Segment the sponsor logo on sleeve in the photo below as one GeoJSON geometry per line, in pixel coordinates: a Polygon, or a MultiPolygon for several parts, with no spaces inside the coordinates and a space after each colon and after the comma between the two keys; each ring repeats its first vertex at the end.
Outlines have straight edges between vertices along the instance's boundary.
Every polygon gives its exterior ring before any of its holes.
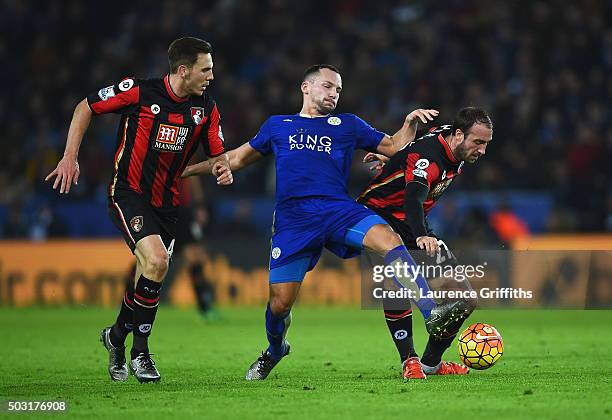
{"type": "Polygon", "coordinates": [[[424,178],[427,178],[427,172],[421,169],[416,169],[412,171],[413,175],[424,178]]]}
{"type": "Polygon", "coordinates": [[[101,100],[105,101],[114,96],[115,96],[114,86],[109,86],[99,90],[98,95],[99,96],[101,100]]]}
{"type": "Polygon", "coordinates": [[[415,163],[416,168],[421,169],[426,169],[430,164],[429,160],[425,159],[420,159],[415,163]]]}
{"type": "Polygon", "coordinates": [[[151,112],[155,115],[159,114],[159,113],[161,110],[160,106],[157,104],[152,104],[150,108],[151,112]]]}
{"type": "Polygon", "coordinates": [[[134,80],[130,78],[128,79],[126,79],[120,82],[118,85],[119,90],[123,92],[127,91],[132,88],[134,84],[134,80]]]}

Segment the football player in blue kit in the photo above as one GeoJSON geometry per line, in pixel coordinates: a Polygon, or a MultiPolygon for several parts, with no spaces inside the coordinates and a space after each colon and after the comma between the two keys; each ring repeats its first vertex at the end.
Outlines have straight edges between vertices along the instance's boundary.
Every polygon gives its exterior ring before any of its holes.
{"type": "MultiPolygon", "coordinates": [[[[276,172],[276,204],[273,221],[269,269],[269,300],[265,316],[266,330],[269,346],[247,371],[246,380],[261,380],[266,378],[274,367],[289,351],[290,347],[285,338],[291,321],[291,311],[306,273],[314,268],[324,247],[342,258],[357,256],[363,248],[384,257],[385,264],[393,266],[397,264],[415,264],[398,234],[394,232],[384,219],[349,196],[347,189],[347,180],[354,150],[360,148],[390,157],[415,138],[418,122],[427,123],[438,115],[438,111],[430,109],[417,109],[406,116],[403,126],[392,136],[380,132],[352,113],[332,114],[337,104],[342,88],[341,76],[334,66],[319,63],[306,69],[300,88],[303,95],[303,106],[298,114],[272,116],[266,120],[255,137],[235,150],[227,152],[231,170],[221,165],[207,161],[186,167],[182,177],[203,174],[215,174],[218,184],[230,184],[233,180],[231,171],[236,171],[271,153],[275,154],[276,172]]],[[[464,310],[461,302],[440,306],[429,297],[413,301],[425,318],[428,332],[443,333],[443,327],[464,310]]],[[[408,289],[421,289],[417,296],[426,295],[428,287],[425,279],[419,275],[415,278],[402,278],[401,270],[396,270],[396,281],[408,289]]]]}

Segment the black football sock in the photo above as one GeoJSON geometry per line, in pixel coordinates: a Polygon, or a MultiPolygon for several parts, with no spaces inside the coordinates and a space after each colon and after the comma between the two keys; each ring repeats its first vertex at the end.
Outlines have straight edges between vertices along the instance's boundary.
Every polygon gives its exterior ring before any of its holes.
{"type": "Polygon", "coordinates": [[[452,335],[454,336],[443,338],[437,338],[430,336],[426,347],[421,360],[422,364],[431,367],[436,367],[441,361],[443,353],[450,347],[456,335],[452,335]]]}
{"type": "Polygon", "coordinates": [[[385,318],[388,327],[399,354],[402,363],[410,357],[418,356],[414,348],[413,340],[412,311],[408,302],[404,309],[387,309],[390,305],[383,302],[385,318]]]}
{"type": "Polygon", "coordinates": [[[123,347],[127,336],[132,331],[133,325],[133,309],[134,305],[133,301],[134,297],[134,268],[130,273],[130,277],[126,279],[125,290],[119,314],[114,325],[112,327],[110,334],[110,340],[113,345],[117,347],[123,347]]]}
{"type": "Polygon", "coordinates": [[[132,360],[140,353],[148,353],[148,337],[150,336],[159,303],[159,296],[161,288],[161,283],[155,282],[141,275],[137,282],[134,294],[133,329],[134,340],[131,354],[132,360]]]}
{"type": "Polygon", "coordinates": [[[189,267],[190,279],[196,295],[199,310],[204,313],[208,312],[211,308],[214,298],[214,289],[211,284],[207,282],[204,276],[202,264],[196,263],[189,267]]]}
{"type": "Polygon", "coordinates": [[[209,283],[205,282],[195,286],[195,290],[197,297],[197,302],[199,310],[203,313],[209,312],[212,308],[212,304],[214,301],[214,289],[209,283]]]}

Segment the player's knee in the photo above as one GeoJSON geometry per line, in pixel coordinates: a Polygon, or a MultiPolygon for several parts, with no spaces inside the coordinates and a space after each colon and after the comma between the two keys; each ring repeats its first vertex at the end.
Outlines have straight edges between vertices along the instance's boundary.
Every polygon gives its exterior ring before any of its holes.
{"type": "Polygon", "coordinates": [[[366,246],[377,252],[387,252],[403,244],[401,237],[387,225],[376,225],[367,233],[364,244],[366,246]]]}
{"type": "Polygon", "coordinates": [[[160,279],[164,277],[168,270],[169,264],[169,257],[167,252],[154,252],[146,257],[144,270],[145,272],[153,274],[153,276],[160,279]]]}
{"type": "Polygon", "coordinates": [[[270,304],[270,309],[274,315],[279,316],[285,315],[290,312],[292,305],[290,299],[285,299],[279,296],[271,297],[270,304]]]}
{"type": "Polygon", "coordinates": [[[387,242],[389,246],[390,250],[395,248],[403,244],[403,242],[399,234],[398,234],[393,231],[389,232],[388,233],[388,237],[387,242]]]}
{"type": "Polygon", "coordinates": [[[390,229],[385,229],[383,234],[381,236],[380,251],[387,252],[392,250],[403,244],[401,237],[396,233],[390,229]]]}

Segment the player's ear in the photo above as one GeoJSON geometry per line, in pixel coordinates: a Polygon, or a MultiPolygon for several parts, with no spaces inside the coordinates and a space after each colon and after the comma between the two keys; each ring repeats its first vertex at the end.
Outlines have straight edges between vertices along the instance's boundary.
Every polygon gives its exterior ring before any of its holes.
{"type": "Polygon", "coordinates": [[[461,129],[457,128],[455,131],[455,136],[461,143],[464,139],[464,133],[461,129]]]}
{"type": "Polygon", "coordinates": [[[309,82],[305,80],[301,83],[300,89],[301,87],[301,92],[304,94],[308,94],[309,92],[309,82]]]}

